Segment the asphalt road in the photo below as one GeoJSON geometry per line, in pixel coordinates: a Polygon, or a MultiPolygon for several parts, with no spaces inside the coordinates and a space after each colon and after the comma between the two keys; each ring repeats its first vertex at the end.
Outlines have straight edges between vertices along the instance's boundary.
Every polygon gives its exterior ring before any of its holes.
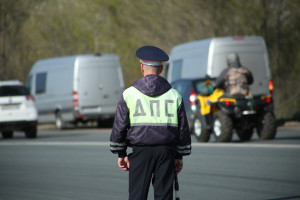
{"type": "MultiPolygon", "coordinates": [[[[0,139],[0,200],[94,200],[98,199],[105,200],[122,200],[127,199],[128,184],[127,180],[128,174],[117,167],[117,157],[109,152],[109,139],[110,129],[83,128],[60,131],[53,129],[39,129],[38,138],[31,140],[25,139],[23,133],[16,133],[14,139],[8,140],[0,139]]],[[[256,199],[267,200],[300,199],[300,128],[291,126],[279,128],[276,139],[271,141],[259,141],[256,136],[249,142],[241,143],[236,139],[230,144],[215,144],[212,139],[209,143],[203,144],[197,143],[193,137],[192,154],[184,159],[184,168],[179,177],[181,200],[197,200],[201,199],[210,200],[222,199],[227,200],[251,200],[256,199]]],[[[149,199],[153,199],[153,191],[150,187],[149,199]]]]}

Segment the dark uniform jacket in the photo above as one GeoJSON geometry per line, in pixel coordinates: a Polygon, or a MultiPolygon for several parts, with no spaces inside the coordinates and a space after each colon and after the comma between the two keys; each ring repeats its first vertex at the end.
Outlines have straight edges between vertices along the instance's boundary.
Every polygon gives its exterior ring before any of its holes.
{"type": "MultiPolygon", "coordinates": [[[[128,154],[126,152],[127,146],[131,147],[138,146],[147,146],[168,145],[176,147],[177,154],[175,158],[180,158],[191,153],[191,141],[187,119],[183,103],[182,98],[178,93],[181,102],[177,110],[178,121],[177,126],[165,124],[166,125],[146,124],[136,125],[132,126],[130,119],[129,109],[124,97],[125,90],[117,106],[117,108],[114,123],[110,139],[110,150],[114,153],[118,153],[118,157],[124,157],[128,154]]],[[[142,93],[150,97],[156,97],[164,94],[170,90],[174,90],[168,82],[167,80],[162,77],[154,75],[148,75],[136,81],[132,86],[142,93]]],[[[177,91],[173,91],[177,93],[177,91]]]]}

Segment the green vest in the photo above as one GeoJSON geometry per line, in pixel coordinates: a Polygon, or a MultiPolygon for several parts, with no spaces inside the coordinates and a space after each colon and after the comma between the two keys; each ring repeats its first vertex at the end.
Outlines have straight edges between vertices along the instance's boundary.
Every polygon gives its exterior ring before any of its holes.
{"type": "Polygon", "coordinates": [[[132,86],[124,91],[123,96],[127,106],[129,110],[129,114],[130,122],[131,126],[142,126],[146,125],[155,126],[171,126],[178,127],[178,117],[177,112],[180,105],[181,105],[182,99],[179,93],[175,89],[171,89],[165,93],[159,96],[151,97],[144,94],[132,86]]]}

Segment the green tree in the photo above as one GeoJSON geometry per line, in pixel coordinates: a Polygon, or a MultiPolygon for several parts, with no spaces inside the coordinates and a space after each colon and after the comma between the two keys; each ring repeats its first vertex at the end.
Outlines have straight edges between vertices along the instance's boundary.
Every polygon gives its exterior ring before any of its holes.
{"type": "Polygon", "coordinates": [[[26,21],[30,15],[29,8],[37,2],[37,0],[28,0],[24,1],[20,0],[0,0],[0,20],[1,18],[0,33],[1,55],[0,80],[10,79],[17,78],[25,73],[23,65],[23,58],[21,52],[23,47],[23,43],[22,36],[20,33],[23,25],[26,21]]]}

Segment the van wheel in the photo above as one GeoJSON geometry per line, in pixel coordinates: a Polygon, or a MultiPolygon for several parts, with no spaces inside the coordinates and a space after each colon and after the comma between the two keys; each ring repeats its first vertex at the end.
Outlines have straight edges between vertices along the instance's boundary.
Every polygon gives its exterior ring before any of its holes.
{"type": "Polygon", "coordinates": [[[25,134],[26,138],[36,138],[37,134],[37,127],[36,126],[32,126],[30,127],[25,130],[25,134]]]}
{"type": "Polygon", "coordinates": [[[257,132],[258,135],[261,140],[270,140],[275,138],[276,132],[276,120],[275,116],[273,112],[266,112],[260,119],[258,123],[257,132]]]}
{"type": "Polygon", "coordinates": [[[78,122],[76,121],[72,123],[73,127],[73,128],[77,128],[78,126],[78,122]]]}
{"type": "Polygon", "coordinates": [[[220,111],[218,111],[214,114],[213,119],[213,133],[216,139],[216,142],[230,142],[232,139],[233,131],[233,124],[231,118],[227,115],[220,111]]]}
{"type": "Polygon", "coordinates": [[[246,129],[239,129],[235,130],[237,131],[237,134],[241,141],[249,141],[251,138],[253,134],[253,130],[252,128],[248,128],[246,129]]]}
{"type": "Polygon", "coordinates": [[[56,128],[60,130],[64,128],[64,122],[60,111],[58,111],[57,113],[56,111],[55,120],[56,128]]]}
{"type": "Polygon", "coordinates": [[[208,142],[210,138],[210,134],[211,134],[209,130],[205,128],[204,122],[203,121],[203,117],[202,119],[201,115],[197,114],[194,121],[194,131],[193,131],[196,138],[198,142],[208,142]]]}
{"type": "Polygon", "coordinates": [[[2,131],[2,135],[3,139],[9,139],[13,138],[13,131],[2,131]]]}

